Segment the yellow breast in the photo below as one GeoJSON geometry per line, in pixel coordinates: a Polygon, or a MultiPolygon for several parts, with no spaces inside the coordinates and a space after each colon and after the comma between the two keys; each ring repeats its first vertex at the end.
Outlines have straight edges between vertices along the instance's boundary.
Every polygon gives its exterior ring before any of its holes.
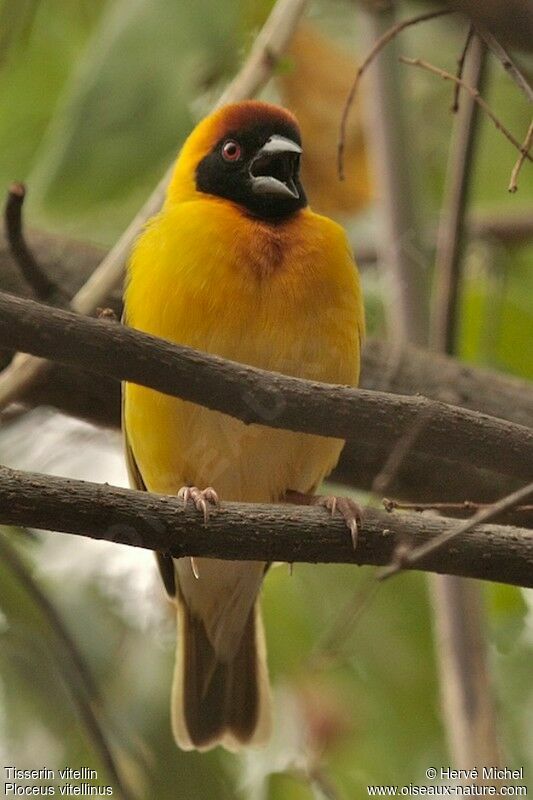
{"type": "MultiPolygon", "coordinates": [[[[247,218],[231,203],[208,197],[167,207],[149,226],[137,246],[131,262],[126,293],[126,321],[132,327],[236,361],[313,380],[354,385],[358,380],[360,343],[364,322],[357,272],[340,226],[307,210],[278,226],[247,218]]],[[[173,493],[183,484],[213,485],[224,500],[273,501],[288,489],[309,491],[333,468],[342,447],[341,441],[268,428],[260,425],[247,426],[227,416],[133,385],[125,386],[125,428],[134,456],[149,490],[173,493]]],[[[267,420],[276,414],[276,407],[259,409],[267,420]]]]}

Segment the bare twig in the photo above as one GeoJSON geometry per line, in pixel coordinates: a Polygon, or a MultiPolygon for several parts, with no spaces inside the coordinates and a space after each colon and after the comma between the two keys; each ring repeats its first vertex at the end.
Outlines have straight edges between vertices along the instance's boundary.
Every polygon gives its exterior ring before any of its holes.
{"type": "MultiPolygon", "coordinates": [[[[243,100],[254,95],[267,82],[288,45],[307,4],[307,0],[278,0],[256,40],[246,61],[238,74],[224,92],[216,105],[243,100]]],[[[135,240],[147,221],[160,210],[173,169],[171,166],[143,207],[112,249],[87,281],[72,299],[72,308],[80,314],[91,314],[121,282],[125,263],[135,240]]],[[[0,376],[0,411],[27,388],[38,381],[48,367],[46,360],[39,360],[26,355],[18,355],[0,376]]]]}
{"type": "Polygon", "coordinates": [[[518,68],[506,50],[492,33],[480,26],[477,29],[477,33],[483,40],[489,49],[500,62],[511,78],[523,93],[530,103],[533,103],[533,88],[524,75],[518,68]]]}
{"type": "Polygon", "coordinates": [[[344,161],[344,152],[348,119],[362,75],[381,51],[400,33],[407,28],[425,21],[452,13],[446,9],[424,13],[397,23],[379,37],[363,60],[356,73],[353,83],[346,99],[340,125],[338,147],[338,172],[340,181],[344,179],[343,165],[344,161]]]}
{"type": "Polygon", "coordinates": [[[36,298],[46,301],[54,296],[65,299],[65,293],[49,277],[38,263],[25,240],[22,218],[22,209],[26,193],[25,185],[15,181],[9,188],[5,208],[5,224],[6,236],[14,260],[28,284],[32,289],[36,298]]]}
{"type": "MultiPolygon", "coordinates": [[[[439,502],[425,503],[403,502],[385,497],[382,502],[385,509],[390,512],[397,510],[407,510],[419,512],[432,511],[448,516],[457,517],[464,517],[469,516],[473,513],[492,506],[490,503],[482,503],[465,500],[461,502],[439,502]]],[[[533,527],[533,504],[524,504],[502,513],[501,517],[493,518],[506,524],[533,527]]]]}
{"type": "Polygon", "coordinates": [[[516,192],[518,188],[518,177],[521,169],[526,157],[526,154],[530,149],[533,142],[533,119],[529,127],[521,152],[513,168],[509,185],[508,191],[512,193],[516,192]]]}
{"type": "Polygon", "coordinates": [[[469,519],[432,541],[428,542],[413,550],[403,551],[400,559],[383,570],[379,576],[380,581],[389,578],[406,568],[419,564],[429,555],[434,555],[439,549],[453,540],[471,530],[478,525],[489,521],[509,510],[516,507],[533,494],[533,482],[487,507],[482,508],[469,519]]]}
{"type": "Polygon", "coordinates": [[[451,531],[456,534],[456,523],[441,517],[388,513],[377,509],[366,509],[355,552],[344,520],[315,507],[234,503],[222,503],[210,513],[209,525],[205,525],[203,515],[190,506],[185,507],[176,496],[159,495],[81,481],[23,472],[0,467],[0,524],[11,524],[75,534],[160,551],[176,557],[209,557],[225,559],[320,563],[342,563],[384,565],[390,563],[400,541],[416,552],[418,544],[439,541],[439,551],[429,553],[415,568],[533,587],[533,531],[494,525],[481,525],[462,535],[455,535],[453,545],[441,544],[442,538],[451,531]]]}
{"type": "MultiPolygon", "coordinates": [[[[474,32],[474,26],[470,24],[466,39],[461,53],[457,61],[457,66],[456,77],[462,80],[465,60],[472,40],[474,32]]],[[[459,108],[459,96],[461,87],[459,83],[456,83],[454,87],[453,101],[451,108],[452,113],[456,113],[459,108]]]]}
{"type": "Polygon", "coordinates": [[[436,458],[444,453],[453,460],[508,475],[518,480],[529,480],[533,461],[533,431],[528,428],[417,396],[406,397],[307,381],[239,364],[181,346],[111,322],[77,315],[28,300],[0,294],[0,339],[5,347],[12,347],[99,373],[146,386],[231,415],[245,422],[371,443],[374,447],[393,444],[410,429],[421,413],[431,410],[432,425],[419,433],[414,452],[436,458]]]}
{"type": "Polygon", "coordinates": [[[415,59],[402,56],[399,61],[407,65],[419,67],[428,71],[444,79],[457,83],[468,92],[489,117],[492,121],[497,129],[501,132],[526,159],[533,162],[533,158],[531,155],[506,127],[481,96],[478,91],[461,79],[442,69],[424,60],[416,58],[415,59]]]}

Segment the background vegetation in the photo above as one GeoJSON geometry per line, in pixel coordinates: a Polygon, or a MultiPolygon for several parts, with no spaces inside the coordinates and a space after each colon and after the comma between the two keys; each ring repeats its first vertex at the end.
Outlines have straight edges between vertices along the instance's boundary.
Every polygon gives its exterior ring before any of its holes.
{"type": "MultiPolygon", "coordinates": [[[[351,611],[370,586],[371,568],[297,565],[291,577],[283,566],[270,571],[263,594],[271,673],[283,719],[268,750],[237,757],[219,751],[205,755],[180,753],[174,746],[169,729],[169,691],[174,654],[174,620],[160,588],[151,555],[113,545],[11,530],[0,534],[0,763],[25,767],[92,766],[103,783],[113,782],[105,750],[94,730],[102,730],[132,797],[191,800],[210,797],[294,800],[316,796],[364,797],[368,783],[424,783],[425,768],[449,764],[439,706],[439,694],[426,583],[421,575],[409,574],[381,586],[354,621],[351,611]]],[[[106,245],[114,242],[173,158],[179,143],[237,69],[270,4],[248,0],[17,0],[0,4],[0,187],[18,178],[28,184],[28,224],[106,245]]],[[[369,47],[355,4],[322,0],[312,5],[308,33],[299,37],[264,97],[290,101],[303,116],[318,104],[324,121],[319,130],[310,118],[303,132],[316,159],[307,165],[313,205],[333,213],[348,226],[356,252],[379,239],[382,221],[374,203],[362,135],[364,101],[355,108],[350,190],[333,182],[336,136],[342,106],[330,98],[344,96],[358,58],[369,47]],[[330,169],[325,177],[319,170],[321,152],[330,169]]],[[[466,360],[533,379],[533,243],[508,244],[472,239],[465,260],[465,287],[461,304],[460,353],[466,360]]],[[[533,774],[533,599],[530,592],[487,584],[490,654],[506,765],[533,774]]],[[[11,465],[126,484],[119,437],[42,409],[10,422],[0,430],[0,461],[11,465]]],[[[398,66],[406,85],[405,119],[411,139],[418,219],[424,233],[422,256],[430,272],[451,127],[450,86],[429,75],[398,66]]],[[[517,195],[507,194],[508,177],[516,156],[508,142],[484,119],[474,172],[472,214],[522,215],[533,210],[531,168],[525,165],[517,195]]],[[[447,17],[413,29],[402,37],[402,53],[429,58],[452,71],[464,40],[464,21],[447,17]]],[[[486,97],[520,139],[528,128],[530,109],[499,65],[491,60],[486,97]]],[[[383,287],[373,266],[363,266],[370,332],[385,336],[383,287]]],[[[420,5],[405,3],[401,13],[420,11],[420,5]]]]}

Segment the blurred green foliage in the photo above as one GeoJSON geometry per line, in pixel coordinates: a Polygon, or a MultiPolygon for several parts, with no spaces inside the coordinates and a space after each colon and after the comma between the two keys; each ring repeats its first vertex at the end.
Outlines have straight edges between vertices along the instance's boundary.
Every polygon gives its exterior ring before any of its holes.
{"type": "MultiPolygon", "coordinates": [[[[367,783],[424,783],[425,768],[448,764],[439,706],[427,593],[423,576],[407,575],[383,585],[353,626],[344,608],[368,592],[370,569],[297,565],[291,578],[284,567],[272,569],[266,581],[263,602],[273,683],[294,706],[291,732],[288,717],[277,721],[288,741],[241,760],[227,753],[185,754],[175,749],[169,727],[169,694],[174,652],[171,611],[166,622],[145,626],[135,623],[97,577],[71,581],[68,572],[35,577],[73,636],[98,689],[107,734],[119,767],[140,798],[186,800],[245,797],[251,800],[298,800],[326,795],[316,782],[310,787],[298,771],[299,735],[307,724],[325,738],[318,765],[343,798],[365,797],[367,783]],[[332,628],[341,630],[334,655],[320,649],[332,628]],[[294,748],[295,764],[286,764],[294,748]]],[[[28,212],[32,224],[111,244],[141,204],[192,125],[234,70],[269,4],[226,0],[68,0],[4,0],[0,7],[3,36],[0,40],[0,183],[24,178],[30,189],[28,212]]],[[[18,766],[92,766],[105,772],[73,700],[71,667],[41,610],[7,563],[0,561],[0,746],[18,766]]],[[[461,356],[533,379],[533,245],[503,249],[473,242],[467,253],[460,342],[461,356]]],[[[491,586],[487,588],[492,662],[508,765],[533,770],[533,686],[531,678],[533,627],[531,595],[509,587],[491,586]]],[[[406,74],[423,225],[436,225],[450,133],[450,87],[425,74],[406,74]]],[[[484,120],[475,171],[473,210],[507,211],[532,207],[533,185],[525,167],[517,196],[507,195],[508,178],[516,155],[507,141],[484,120]]],[[[408,33],[404,51],[435,60],[452,70],[465,30],[451,18],[408,33]]],[[[505,74],[492,65],[489,99],[519,138],[527,127],[529,110],[505,74]]],[[[313,13],[343,33],[345,45],[354,26],[352,4],[314,4],[313,13]]],[[[30,574],[45,536],[29,542],[8,531],[30,574]]],[[[366,278],[371,331],[381,327],[379,284],[366,278]]]]}

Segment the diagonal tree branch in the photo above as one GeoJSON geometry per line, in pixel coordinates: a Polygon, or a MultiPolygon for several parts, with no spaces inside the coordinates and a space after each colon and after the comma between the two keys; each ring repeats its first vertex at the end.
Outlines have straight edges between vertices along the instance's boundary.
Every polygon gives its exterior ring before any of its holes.
{"type": "Polygon", "coordinates": [[[23,299],[0,294],[0,340],[4,346],[18,349],[68,364],[82,366],[89,371],[144,385],[235,417],[246,423],[342,438],[355,439],[377,446],[394,442],[403,436],[423,413],[429,421],[417,439],[413,452],[434,457],[442,455],[475,467],[491,469],[519,480],[529,481],[533,468],[533,430],[512,423],[416,396],[407,397],[306,381],[238,364],[182,346],[178,346],[112,322],[80,316],[23,299]]]}
{"type": "Polygon", "coordinates": [[[506,50],[492,33],[480,26],[477,29],[477,33],[483,40],[489,49],[500,62],[511,78],[523,93],[530,103],[533,103],[533,88],[523,73],[518,68],[506,50]]]}
{"type": "MultiPolygon", "coordinates": [[[[266,84],[282,57],[307,6],[307,0],[278,0],[258,36],[242,68],[221,96],[215,107],[252,97],[266,84]]],[[[81,314],[91,314],[122,281],[124,265],[138,235],[148,220],[160,210],[173,169],[173,164],[168,170],[144,205],[115,245],[72,299],[72,309],[81,314]]],[[[19,396],[23,391],[38,382],[49,367],[47,361],[19,355],[0,376],[0,411],[19,396]]]]}
{"type": "MultiPolygon", "coordinates": [[[[86,482],[17,471],[0,467],[0,522],[76,534],[164,552],[176,557],[212,557],[226,559],[324,563],[328,562],[381,565],[389,564],[399,543],[413,547],[441,536],[458,523],[439,517],[388,513],[377,509],[366,509],[355,552],[344,522],[340,517],[331,517],[323,509],[282,505],[223,503],[211,512],[207,527],[201,514],[174,496],[159,495],[86,482]]],[[[482,525],[455,539],[452,546],[445,545],[436,553],[430,553],[416,568],[533,587],[533,531],[494,525],[482,525]]]]}
{"type": "MultiPolygon", "coordinates": [[[[462,363],[455,359],[410,346],[401,347],[376,339],[369,339],[364,343],[360,388],[410,395],[417,394],[503,419],[533,428],[533,384],[522,379],[462,363]]],[[[49,405],[105,427],[120,427],[120,384],[111,375],[96,382],[92,373],[56,364],[46,381],[21,398],[28,405],[49,405]]]]}

